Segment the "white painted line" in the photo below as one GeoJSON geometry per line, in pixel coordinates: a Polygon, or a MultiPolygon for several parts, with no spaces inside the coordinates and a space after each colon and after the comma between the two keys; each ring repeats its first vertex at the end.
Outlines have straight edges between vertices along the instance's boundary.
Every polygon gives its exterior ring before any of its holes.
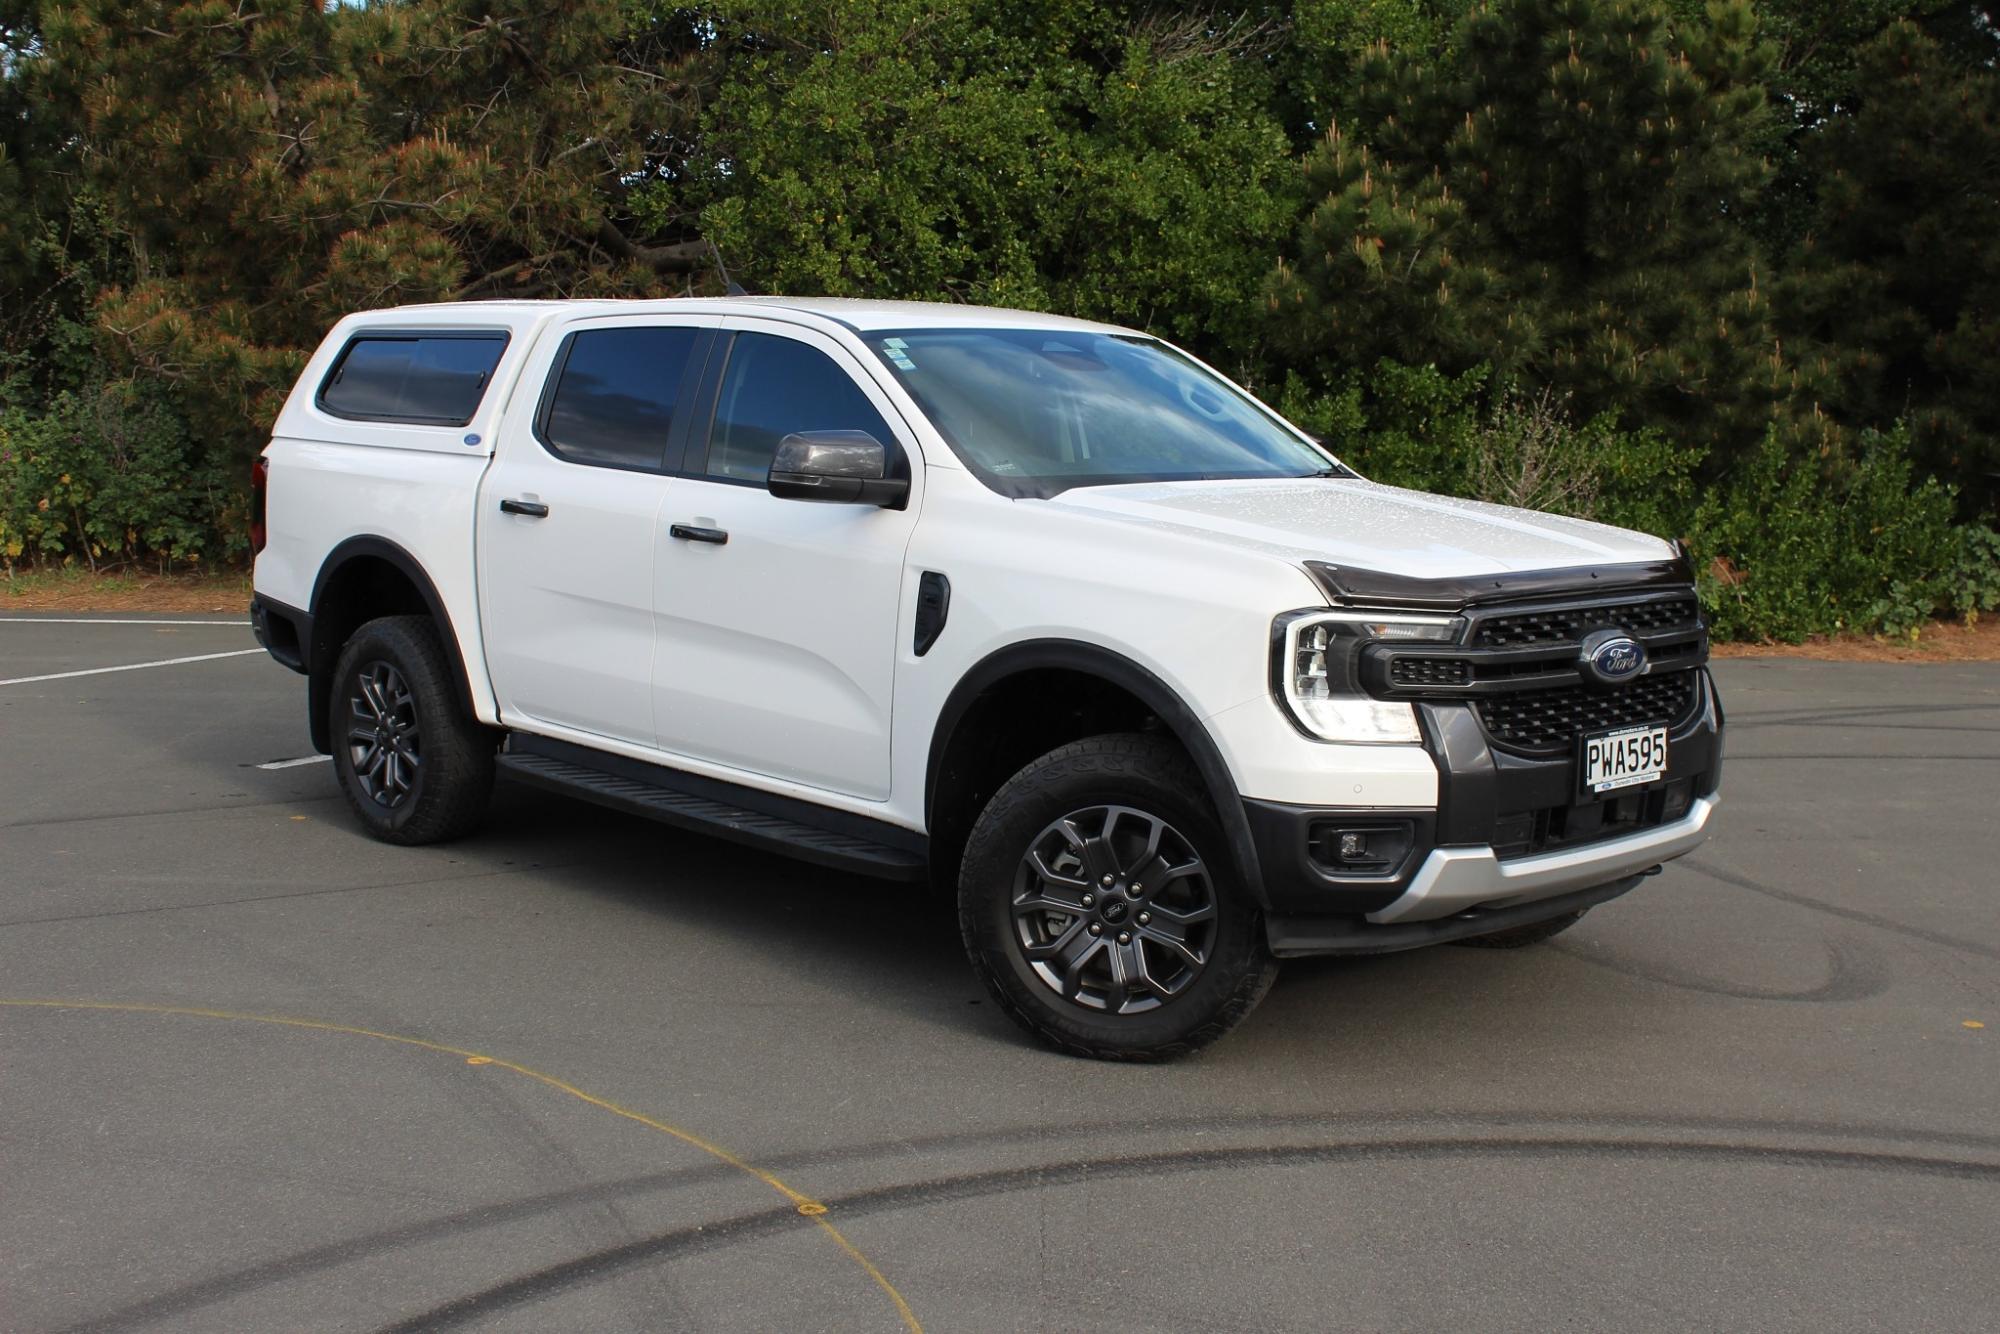
{"type": "Polygon", "coordinates": [[[254,765],[258,770],[280,770],[330,761],[332,757],[328,755],[317,755],[280,760],[254,765]]]}
{"type": "Polygon", "coordinates": [[[80,617],[70,618],[26,616],[0,616],[0,623],[84,625],[228,626],[249,628],[251,622],[239,620],[159,620],[80,617]]]}
{"type": "Polygon", "coordinates": [[[261,647],[227,652],[184,657],[140,663],[0,680],[0,686],[24,684],[176,665],[265,653],[261,647]]]}

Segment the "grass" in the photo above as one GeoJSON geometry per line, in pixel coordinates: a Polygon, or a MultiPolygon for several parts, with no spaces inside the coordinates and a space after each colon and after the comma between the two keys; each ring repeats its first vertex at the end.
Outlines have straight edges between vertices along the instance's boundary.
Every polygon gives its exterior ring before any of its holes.
{"type": "Polygon", "coordinates": [[[231,570],[165,575],[134,568],[97,572],[73,566],[8,571],[0,583],[0,610],[29,611],[56,611],[245,612],[252,593],[248,572],[231,570]]]}

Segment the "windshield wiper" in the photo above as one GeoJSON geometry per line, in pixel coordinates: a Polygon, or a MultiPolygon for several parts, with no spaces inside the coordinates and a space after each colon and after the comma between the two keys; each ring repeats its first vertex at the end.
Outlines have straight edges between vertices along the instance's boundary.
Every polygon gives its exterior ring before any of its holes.
{"type": "Polygon", "coordinates": [[[1359,477],[1357,473],[1343,465],[1336,464],[1329,467],[1307,474],[1308,478],[1354,478],[1359,477]]]}

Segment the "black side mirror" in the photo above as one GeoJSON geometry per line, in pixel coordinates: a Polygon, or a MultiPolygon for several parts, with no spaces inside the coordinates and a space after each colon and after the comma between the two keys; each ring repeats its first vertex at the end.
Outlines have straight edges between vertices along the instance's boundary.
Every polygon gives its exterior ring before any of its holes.
{"type": "Polygon", "coordinates": [[[909,480],[887,477],[888,454],[885,445],[869,433],[852,429],[793,433],[780,439],[766,480],[770,494],[783,498],[900,508],[908,498],[909,480]]]}

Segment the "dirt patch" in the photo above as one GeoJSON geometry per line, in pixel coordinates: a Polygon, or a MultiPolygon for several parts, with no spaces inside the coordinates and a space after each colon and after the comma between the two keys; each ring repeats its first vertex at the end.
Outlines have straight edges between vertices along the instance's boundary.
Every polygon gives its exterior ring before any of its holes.
{"type": "Polygon", "coordinates": [[[1770,657],[1835,661],[1900,662],[2000,661],[2000,616],[1986,617],[1970,627],[1954,622],[1937,622],[1924,629],[1916,641],[1853,635],[1812,639],[1800,644],[1717,644],[1712,653],[1716,658],[1747,658],[1770,657]]]}
{"type": "Polygon", "coordinates": [[[23,573],[0,579],[0,611],[149,612],[196,612],[246,615],[251,593],[249,576],[239,573],[160,576],[128,573],[95,575],[88,572],[54,571],[23,573]]]}

